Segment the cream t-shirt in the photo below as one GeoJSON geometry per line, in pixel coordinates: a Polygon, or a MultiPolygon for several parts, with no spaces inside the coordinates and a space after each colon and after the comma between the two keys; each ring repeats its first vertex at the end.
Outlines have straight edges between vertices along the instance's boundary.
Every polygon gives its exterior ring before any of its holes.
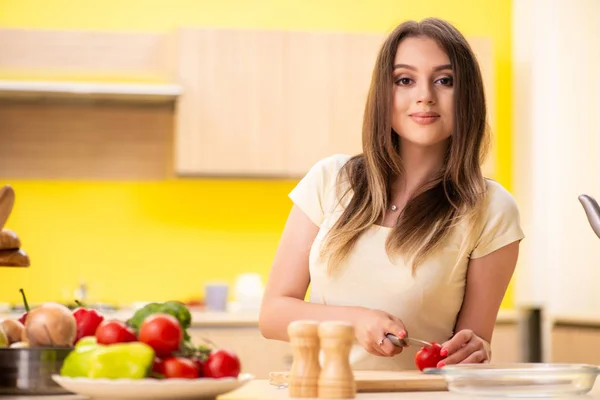
{"type": "MultiPolygon", "coordinates": [[[[477,241],[469,247],[467,252],[461,251],[467,228],[464,223],[453,228],[444,246],[417,268],[414,277],[410,268],[400,259],[391,261],[385,251],[385,240],[391,228],[374,225],[360,237],[353,250],[335,274],[329,275],[326,266],[319,258],[319,252],[325,235],[333,225],[347,204],[350,196],[346,198],[343,204],[338,204],[338,196],[336,192],[336,178],[341,167],[349,160],[351,156],[338,154],[323,159],[314,165],[288,196],[320,229],[311,249],[309,263],[311,285],[309,301],[328,305],[359,306],[382,310],[398,317],[403,321],[410,335],[417,338],[442,343],[450,338],[462,303],[465,288],[467,264],[470,258],[482,257],[510,243],[525,238],[520,225],[518,208],[511,194],[495,181],[487,180],[489,199],[477,241]]],[[[411,346],[395,357],[372,356],[357,343],[352,350],[350,357],[354,370],[404,370],[415,369],[414,356],[418,348],[411,346]]]]}

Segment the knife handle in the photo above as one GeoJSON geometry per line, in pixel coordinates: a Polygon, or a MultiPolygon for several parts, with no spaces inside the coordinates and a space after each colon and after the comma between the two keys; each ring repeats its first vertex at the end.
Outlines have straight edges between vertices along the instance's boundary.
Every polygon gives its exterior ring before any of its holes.
{"type": "Polygon", "coordinates": [[[385,336],[397,347],[407,347],[407,343],[403,340],[399,338],[396,335],[389,333],[385,336]]]}

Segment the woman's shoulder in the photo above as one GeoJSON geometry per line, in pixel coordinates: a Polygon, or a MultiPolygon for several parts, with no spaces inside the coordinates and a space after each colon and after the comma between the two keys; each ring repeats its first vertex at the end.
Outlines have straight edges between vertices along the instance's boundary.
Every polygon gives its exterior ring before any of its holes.
{"type": "Polygon", "coordinates": [[[340,154],[334,154],[323,158],[319,160],[312,166],[311,170],[316,170],[329,175],[337,175],[341,168],[353,157],[347,154],[340,154]]]}
{"type": "Polygon", "coordinates": [[[475,245],[471,253],[471,258],[477,258],[488,254],[512,242],[521,240],[525,237],[521,227],[519,211],[517,203],[513,195],[502,185],[498,182],[490,179],[486,179],[487,190],[482,213],[478,214],[484,218],[479,219],[478,228],[474,230],[478,235],[475,245]]]}
{"type": "Polygon", "coordinates": [[[486,195],[486,204],[488,212],[494,213],[503,212],[518,213],[518,206],[514,197],[503,185],[496,181],[488,178],[486,181],[487,194],[486,195]]]}
{"type": "Polygon", "coordinates": [[[291,200],[308,215],[315,224],[320,225],[325,217],[336,207],[338,195],[338,191],[337,178],[341,169],[352,157],[345,154],[334,154],[321,159],[314,163],[305,175],[289,194],[291,200]]]}
{"type": "Polygon", "coordinates": [[[310,169],[304,178],[317,184],[324,192],[328,192],[334,189],[338,181],[338,177],[341,170],[350,160],[352,156],[345,154],[333,154],[317,161],[310,169]]]}

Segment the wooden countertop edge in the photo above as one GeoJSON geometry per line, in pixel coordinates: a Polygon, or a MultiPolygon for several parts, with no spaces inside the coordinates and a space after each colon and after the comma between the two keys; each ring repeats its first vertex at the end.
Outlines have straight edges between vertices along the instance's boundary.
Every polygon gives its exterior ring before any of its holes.
{"type": "Polygon", "coordinates": [[[594,328],[600,328],[600,314],[596,313],[551,313],[546,316],[546,320],[554,327],[571,327],[594,328]]]}
{"type": "MultiPolygon", "coordinates": [[[[213,327],[258,327],[258,312],[222,312],[200,311],[192,310],[192,328],[213,327]]],[[[581,313],[561,313],[547,314],[545,318],[547,322],[554,326],[571,326],[595,328],[600,328],[600,314],[583,312],[581,313]]],[[[520,311],[511,309],[505,309],[499,311],[497,318],[497,325],[508,325],[517,324],[521,318],[520,311]]],[[[132,310],[121,310],[116,312],[105,312],[105,317],[109,319],[125,320],[134,314],[132,310]]],[[[4,313],[0,312],[0,319],[11,318],[19,318],[22,313],[4,313]]]]}

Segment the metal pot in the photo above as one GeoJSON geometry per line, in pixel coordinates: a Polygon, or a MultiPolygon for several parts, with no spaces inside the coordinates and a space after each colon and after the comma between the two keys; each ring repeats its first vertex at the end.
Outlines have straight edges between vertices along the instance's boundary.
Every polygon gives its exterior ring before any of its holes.
{"type": "Polygon", "coordinates": [[[70,393],[53,381],[52,374],[59,374],[64,360],[68,354],[72,351],[72,348],[0,348],[0,395],[10,394],[13,395],[34,395],[57,394],[66,394],[70,393]]]}

